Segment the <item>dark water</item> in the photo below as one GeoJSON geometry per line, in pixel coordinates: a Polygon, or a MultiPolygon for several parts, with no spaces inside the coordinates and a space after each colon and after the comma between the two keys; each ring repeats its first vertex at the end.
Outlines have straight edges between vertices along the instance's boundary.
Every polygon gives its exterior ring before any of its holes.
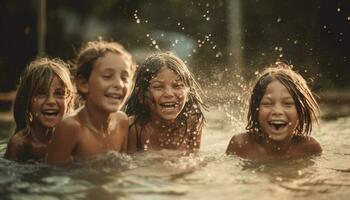
{"type": "MultiPolygon", "coordinates": [[[[88,162],[77,163],[67,168],[51,167],[41,164],[20,164],[0,158],[0,191],[1,199],[73,199],[149,199],[153,200],[162,199],[318,199],[349,199],[350,191],[350,115],[330,120],[321,120],[319,129],[314,131],[313,135],[322,144],[323,154],[319,156],[297,160],[262,163],[254,163],[241,160],[235,157],[227,156],[224,153],[229,140],[234,133],[242,132],[243,123],[232,119],[218,110],[207,113],[208,121],[203,133],[202,148],[198,154],[185,157],[178,156],[178,152],[167,151],[143,153],[133,156],[122,155],[112,152],[88,162]]],[[[0,154],[2,155],[6,146],[10,125],[2,122],[1,126],[0,154]]]]}

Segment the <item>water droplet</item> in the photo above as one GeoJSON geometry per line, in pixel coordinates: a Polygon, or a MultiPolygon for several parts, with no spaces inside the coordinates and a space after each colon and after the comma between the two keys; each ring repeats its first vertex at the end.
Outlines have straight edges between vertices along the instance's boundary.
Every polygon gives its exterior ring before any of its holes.
{"type": "Polygon", "coordinates": [[[210,21],[210,17],[206,17],[206,20],[209,21],[210,21]]]}
{"type": "Polygon", "coordinates": [[[337,12],[340,12],[342,10],[339,8],[337,8],[337,12]]]}
{"type": "Polygon", "coordinates": [[[294,44],[297,44],[298,42],[298,40],[294,40],[294,44]]]}
{"type": "Polygon", "coordinates": [[[137,18],[136,23],[140,23],[140,19],[138,19],[137,18]]]}
{"type": "Polygon", "coordinates": [[[281,18],[277,18],[277,22],[281,22],[283,20],[281,18]]]}

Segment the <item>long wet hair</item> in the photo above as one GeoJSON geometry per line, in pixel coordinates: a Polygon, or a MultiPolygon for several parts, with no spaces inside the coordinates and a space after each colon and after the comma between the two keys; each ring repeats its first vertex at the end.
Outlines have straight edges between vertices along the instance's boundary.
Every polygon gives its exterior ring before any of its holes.
{"type": "MultiPolygon", "coordinates": [[[[107,53],[115,53],[123,56],[130,62],[130,66],[132,74],[134,74],[136,67],[136,63],[133,61],[132,56],[122,45],[117,42],[108,42],[103,40],[100,38],[97,40],[91,41],[84,45],[79,52],[77,58],[73,62],[75,69],[75,74],[74,72],[75,79],[80,78],[87,80],[89,80],[94,65],[98,58],[104,57],[107,53]]],[[[78,94],[84,99],[84,94],[78,90],[78,94]]]]}
{"type": "Polygon", "coordinates": [[[177,120],[177,122],[182,122],[187,125],[187,119],[194,116],[196,119],[202,122],[204,121],[203,109],[207,109],[207,106],[203,102],[200,95],[201,89],[199,85],[183,61],[171,52],[165,52],[161,53],[155,53],[147,57],[144,63],[137,69],[136,74],[136,80],[135,87],[127,104],[126,113],[130,116],[136,117],[134,123],[142,126],[148,122],[150,118],[150,109],[148,105],[144,103],[146,98],[146,94],[149,89],[150,83],[153,78],[155,78],[162,68],[167,68],[173,71],[177,74],[188,89],[188,100],[186,103],[177,120]],[[139,101],[141,97],[143,101],[139,101]]]}
{"type": "Polygon", "coordinates": [[[259,106],[262,99],[265,93],[267,87],[272,81],[276,80],[283,84],[289,92],[293,99],[295,103],[296,108],[298,115],[298,123],[295,132],[293,136],[297,138],[300,136],[310,136],[311,132],[312,132],[313,124],[318,122],[318,118],[319,108],[318,104],[316,100],[303,77],[298,73],[292,70],[292,66],[287,64],[283,62],[276,62],[263,71],[257,80],[253,88],[250,99],[248,113],[247,117],[248,123],[246,129],[252,134],[257,141],[261,141],[264,136],[260,128],[258,117],[259,113],[259,106]]]}
{"type": "Polygon", "coordinates": [[[53,59],[45,58],[37,58],[29,64],[21,75],[13,107],[13,111],[15,122],[15,133],[28,127],[30,123],[32,116],[30,112],[31,107],[31,103],[34,96],[41,92],[47,93],[54,77],[57,76],[63,84],[66,89],[66,99],[68,99],[67,109],[66,107],[65,113],[69,113],[73,111],[74,107],[75,88],[72,83],[69,69],[69,65],[63,61],[57,58],[53,59]]]}

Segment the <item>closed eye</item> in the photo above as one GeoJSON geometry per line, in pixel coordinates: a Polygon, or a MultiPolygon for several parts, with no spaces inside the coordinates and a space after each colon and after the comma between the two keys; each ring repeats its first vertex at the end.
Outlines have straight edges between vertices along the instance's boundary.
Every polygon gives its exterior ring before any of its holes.
{"type": "Polygon", "coordinates": [[[172,86],[176,89],[181,89],[185,87],[184,83],[180,82],[181,83],[176,83],[172,86]]]}

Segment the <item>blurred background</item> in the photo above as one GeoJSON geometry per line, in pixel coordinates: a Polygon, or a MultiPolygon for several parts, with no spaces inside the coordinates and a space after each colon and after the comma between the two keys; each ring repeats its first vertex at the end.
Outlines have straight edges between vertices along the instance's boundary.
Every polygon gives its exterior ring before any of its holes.
{"type": "Polygon", "coordinates": [[[267,65],[279,60],[285,61],[291,64],[311,83],[311,87],[325,99],[338,103],[349,102],[350,78],[350,0],[299,0],[287,1],[265,0],[200,0],[192,1],[170,0],[166,1],[146,0],[105,0],[101,1],[85,0],[29,0],[25,1],[13,0],[0,0],[1,29],[0,34],[1,45],[0,54],[0,97],[5,107],[12,98],[22,70],[35,57],[45,55],[52,57],[60,57],[66,61],[74,59],[82,44],[100,37],[106,40],[114,40],[123,44],[134,56],[139,64],[151,52],[157,50],[168,50],[176,52],[188,65],[206,91],[215,91],[210,100],[232,93],[246,91],[246,83],[267,65]]]}

